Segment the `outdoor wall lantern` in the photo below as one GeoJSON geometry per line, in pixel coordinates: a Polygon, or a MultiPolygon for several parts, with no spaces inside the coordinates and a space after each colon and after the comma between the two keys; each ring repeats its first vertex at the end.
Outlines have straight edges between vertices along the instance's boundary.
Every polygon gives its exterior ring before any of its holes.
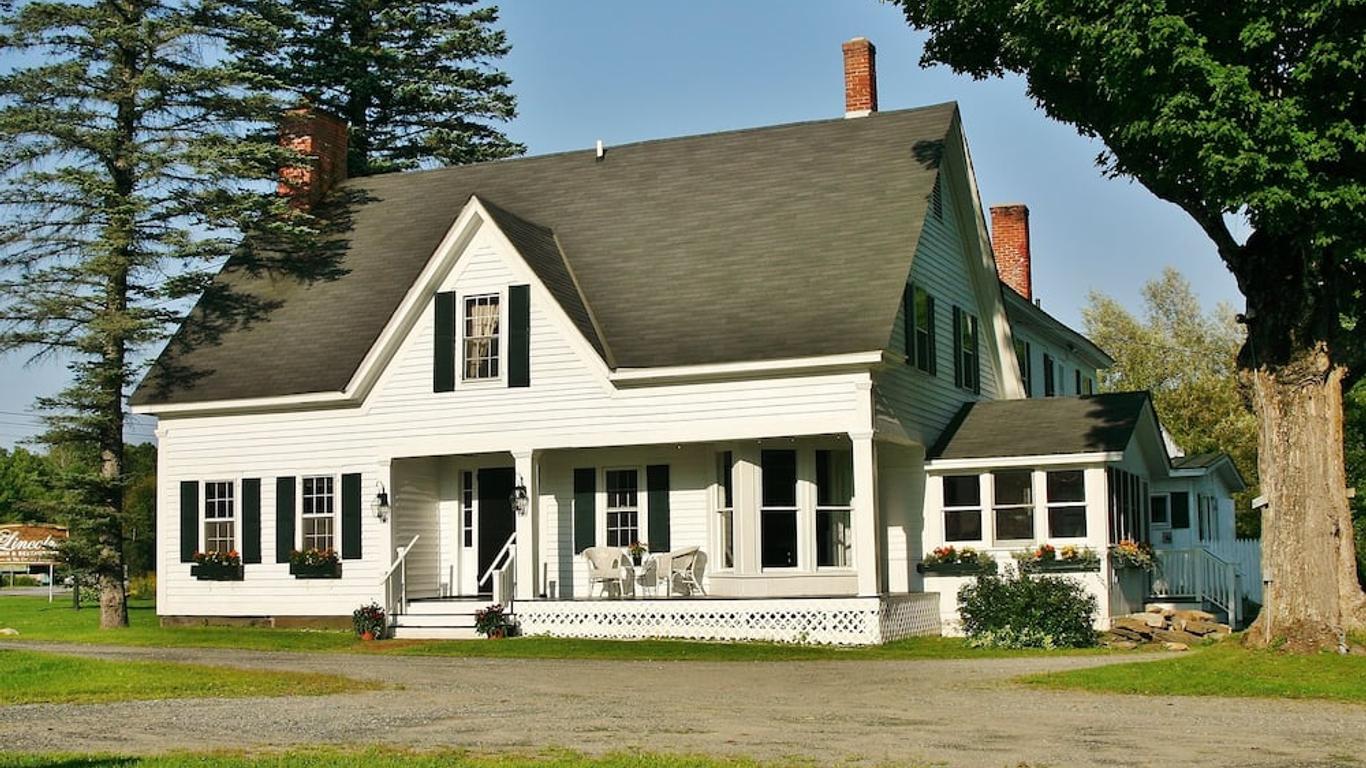
{"type": "Polygon", "coordinates": [[[379,483],[379,490],[372,503],[372,510],[376,517],[382,522],[387,521],[391,506],[389,495],[383,484],[379,483]]]}
{"type": "Polygon", "coordinates": [[[529,508],[529,497],[527,489],[524,483],[520,482],[514,488],[510,496],[511,505],[513,509],[518,516],[525,516],[529,508]]]}

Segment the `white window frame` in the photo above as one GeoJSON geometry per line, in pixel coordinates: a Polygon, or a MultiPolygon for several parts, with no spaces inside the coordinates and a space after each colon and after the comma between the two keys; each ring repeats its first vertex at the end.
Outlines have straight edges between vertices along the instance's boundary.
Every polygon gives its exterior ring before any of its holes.
{"type": "Polygon", "coordinates": [[[1049,540],[1083,541],[1089,539],[1091,534],[1091,521],[1088,514],[1089,504],[1089,495],[1087,491],[1087,483],[1086,470],[1082,468],[1055,468],[1042,471],[1043,481],[1041,485],[1043,500],[1043,526],[1049,540]],[[1048,495],[1047,487],[1047,479],[1049,474],[1055,472],[1075,472],[1080,474],[1082,494],[1082,501],[1053,502],[1048,495]],[[1083,513],[1083,521],[1086,531],[1080,536],[1068,536],[1054,535],[1052,530],[1051,511],[1055,509],[1081,509],[1083,513]]]}
{"type": "Polygon", "coordinates": [[[964,473],[950,472],[940,476],[941,538],[946,545],[982,544],[987,538],[990,532],[983,514],[988,507],[985,503],[988,497],[984,485],[983,473],[970,472],[964,473]],[[955,505],[951,506],[947,504],[946,481],[949,477],[972,477],[976,480],[978,491],[978,504],[974,506],[955,505]],[[951,512],[976,512],[979,520],[979,537],[975,539],[959,539],[949,540],[948,535],[947,514],[951,512]]]}
{"type": "Polygon", "coordinates": [[[208,548],[207,524],[212,519],[217,521],[228,520],[232,527],[232,545],[228,551],[241,552],[240,489],[238,479],[226,479],[206,480],[201,482],[199,510],[199,544],[198,551],[203,552],[215,551],[208,548]],[[209,495],[208,490],[211,485],[226,485],[231,493],[231,516],[226,518],[208,518],[209,495]]]}
{"type": "MultiPolygon", "coordinates": [[[[600,540],[604,546],[624,548],[630,546],[631,540],[621,544],[612,544],[609,537],[612,528],[609,524],[609,518],[614,511],[610,506],[611,498],[607,480],[609,473],[618,472],[633,472],[636,477],[636,504],[635,508],[636,520],[636,533],[632,540],[648,543],[647,517],[648,493],[644,483],[645,475],[643,466],[618,466],[614,465],[601,468],[601,508],[603,512],[599,526],[600,540]]],[[[630,509],[623,506],[622,510],[630,509]]],[[[622,530],[619,525],[616,530],[622,530]]]]}
{"type": "Polygon", "coordinates": [[[736,538],[736,489],[735,474],[738,461],[736,452],[730,447],[721,447],[713,452],[713,478],[710,495],[712,506],[713,518],[716,522],[716,531],[713,537],[717,560],[715,571],[736,571],[738,550],[735,546],[736,538]],[[721,482],[722,464],[728,454],[731,460],[723,469],[728,476],[731,489],[731,502],[728,507],[725,502],[725,488],[721,482]],[[730,543],[731,562],[728,566],[725,561],[727,544],[725,535],[726,529],[724,522],[727,512],[730,520],[730,543]]]}
{"type": "Polygon", "coordinates": [[[812,523],[808,526],[803,524],[806,509],[811,509],[804,503],[805,479],[803,470],[804,464],[804,454],[811,453],[796,446],[765,446],[760,449],[755,466],[755,498],[757,502],[758,517],[756,523],[757,562],[760,573],[769,572],[790,573],[802,570],[805,558],[806,542],[803,531],[808,529],[814,534],[814,514],[810,515],[812,523]],[[791,451],[794,455],[794,506],[765,506],[763,496],[763,462],[762,455],[764,450],[791,451]],[[790,513],[794,516],[796,532],[795,546],[796,564],[789,566],[764,566],[763,561],[763,522],[765,513],[790,513]]]}
{"type": "Polygon", "coordinates": [[[319,519],[331,516],[331,538],[333,542],[331,549],[334,553],[340,553],[340,482],[338,474],[327,472],[315,472],[300,475],[296,483],[296,529],[294,549],[298,551],[305,551],[305,541],[304,522],[306,517],[319,519]],[[331,490],[332,510],[329,516],[316,514],[305,515],[305,481],[326,478],[331,479],[331,490]]]}
{"type": "Polygon", "coordinates": [[[1001,468],[989,472],[990,501],[991,539],[993,547],[1008,548],[1024,545],[1031,545],[1038,540],[1039,514],[1036,489],[1036,470],[1028,468],[1001,468]],[[997,503],[996,478],[997,473],[1024,473],[1028,478],[1029,501],[1023,503],[1017,502],[1003,504],[997,503]],[[1030,524],[1031,536],[1027,538],[1002,538],[998,532],[997,510],[1019,510],[1027,510],[1030,515],[1030,524]]]}
{"type": "Polygon", "coordinates": [[[477,519],[476,506],[477,502],[476,471],[469,469],[461,469],[460,474],[460,488],[458,532],[459,540],[459,547],[463,550],[473,550],[477,542],[477,519]]]}
{"type": "Polygon", "coordinates": [[[1171,492],[1167,491],[1150,493],[1149,508],[1150,525],[1153,530],[1170,530],[1173,516],[1171,496],[1171,492]],[[1158,497],[1163,497],[1166,510],[1166,520],[1160,522],[1152,518],[1153,506],[1151,502],[1158,497]]]}
{"type": "Polygon", "coordinates": [[[812,563],[815,570],[823,572],[856,570],[857,554],[854,544],[853,485],[855,478],[852,467],[853,458],[852,446],[816,446],[811,449],[811,475],[812,525],[811,534],[812,546],[815,550],[812,563]],[[841,453],[848,453],[850,461],[851,496],[849,506],[830,505],[820,505],[819,500],[819,480],[816,456],[821,450],[832,454],[841,453]],[[821,565],[818,539],[819,527],[819,516],[821,512],[844,512],[847,516],[846,531],[847,541],[844,548],[846,552],[845,565],[821,565]]]}
{"type": "Polygon", "coordinates": [[[508,323],[505,291],[495,290],[491,291],[475,291],[457,294],[458,312],[458,329],[456,347],[459,382],[465,386],[501,386],[505,379],[507,371],[507,333],[508,323]],[[497,362],[497,375],[484,377],[467,377],[466,343],[469,338],[467,333],[468,321],[467,310],[468,302],[494,298],[498,304],[498,331],[494,337],[497,350],[492,359],[497,362]]]}

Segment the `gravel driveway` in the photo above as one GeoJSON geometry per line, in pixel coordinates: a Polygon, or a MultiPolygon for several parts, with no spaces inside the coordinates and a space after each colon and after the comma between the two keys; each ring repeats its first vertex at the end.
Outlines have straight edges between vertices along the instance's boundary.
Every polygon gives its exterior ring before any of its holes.
{"type": "Polygon", "coordinates": [[[1114,662],[1103,658],[1083,657],[946,661],[735,663],[463,659],[25,644],[10,646],[61,651],[105,658],[135,658],[337,673],[387,682],[400,688],[319,698],[148,701],[100,705],[32,705],[0,707],[0,750],[106,751],[140,753],[190,749],[282,747],[299,744],[388,743],[405,747],[534,748],[556,746],[593,752],[624,749],[738,754],[766,758],[805,756],[820,762],[928,762],[955,766],[1078,765],[1227,766],[1356,765],[1366,754],[1366,707],[1316,702],[1165,697],[1147,698],[1032,690],[1008,683],[1011,676],[1114,662]]]}

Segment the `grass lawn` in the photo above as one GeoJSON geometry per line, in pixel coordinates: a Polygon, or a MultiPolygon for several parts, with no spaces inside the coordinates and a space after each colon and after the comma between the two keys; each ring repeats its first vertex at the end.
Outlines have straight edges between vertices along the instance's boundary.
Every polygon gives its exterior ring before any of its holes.
{"type": "Polygon", "coordinates": [[[1236,644],[1237,639],[1161,661],[1115,665],[1030,676],[1020,679],[1024,683],[1042,687],[1128,694],[1330,699],[1366,704],[1366,656],[1333,654],[1295,655],[1246,649],[1236,644]]]}
{"type": "Polygon", "coordinates": [[[381,768],[388,766],[403,768],[784,768],[809,764],[803,761],[761,762],[748,759],[625,753],[591,757],[571,752],[490,755],[456,751],[413,752],[376,748],[347,750],[301,750],[253,755],[210,753],[175,754],[152,757],[89,756],[75,755],[0,755],[0,768],[330,768],[381,768]]]}
{"type": "MultiPolygon", "coordinates": [[[[961,640],[949,638],[913,638],[880,646],[857,648],[841,648],[753,643],[711,643],[676,641],[604,641],[533,637],[494,641],[386,641],[362,644],[350,632],[332,631],[159,626],[153,605],[135,602],[130,604],[130,628],[108,632],[98,629],[98,608],[74,611],[65,603],[48,604],[43,597],[0,596],[0,627],[12,627],[20,631],[17,641],[34,640],[164,647],[225,647],[255,650],[322,651],[463,657],[680,661],[780,661],[950,659],[1008,657],[1065,653],[1061,651],[1014,651],[968,648],[961,640]]],[[[1066,653],[1106,653],[1098,648],[1066,653]]]]}
{"type": "Polygon", "coordinates": [[[377,684],[331,675],[234,669],[196,665],[141,661],[112,661],[22,650],[0,649],[0,704],[61,703],[83,703],[130,700],[200,697],[241,697],[295,695],[321,695],[377,688],[377,684]]]}

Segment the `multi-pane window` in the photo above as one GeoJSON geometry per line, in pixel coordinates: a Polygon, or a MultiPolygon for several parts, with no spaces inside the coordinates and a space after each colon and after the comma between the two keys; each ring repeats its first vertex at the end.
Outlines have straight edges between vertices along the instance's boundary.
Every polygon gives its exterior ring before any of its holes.
{"type": "Polygon", "coordinates": [[[1043,383],[1044,387],[1044,397],[1053,397],[1056,393],[1055,366],[1051,355],[1045,353],[1042,357],[1042,361],[1044,377],[1043,383]]]}
{"type": "Polygon", "coordinates": [[[463,378],[467,380],[496,379],[499,375],[500,298],[498,293],[466,297],[464,303],[464,336],[463,351],[464,355],[463,378]]]}
{"type": "Polygon", "coordinates": [[[955,384],[963,388],[980,393],[980,373],[979,330],[977,317],[955,306],[954,316],[955,384]]]}
{"type": "Polygon", "coordinates": [[[997,542],[1030,540],[1034,539],[1034,515],[1032,485],[1032,472],[1028,469],[993,472],[994,499],[993,508],[995,529],[994,538],[997,542]]]}
{"type": "Polygon", "coordinates": [[[1014,343],[1024,389],[1027,397],[1033,397],[1032,378],[1031,343],[1017,338],[1014,343]]]}
{"type": "Polygon", "coordinates": [[[968,475],[948,475],[943,478],[943,500],[945,540],[949,542],[970,541],[980,541],[982,537],[982,508],[979,479],[976,474],[968,475]]]}
{"type": "Polygon", "coordinates": [[[1087,536],[1086,505],[1084,474],[1082,470],[1047,471],[1046,486],[1046,497],[1050,538],[1079,538],[1087,536]]]}
{"type": "Polygon", "coordinates": [[[608,546],[627,547],[639,540],[639,472],[635,469],[610,469],[605,472],[606,500],[606,542],[608,546]]]}
{"type": "Polygon", "coordinates": [[[464,547],[469,548],[474,546],[474,473],[470,471],[463,471],[461,481],[461,509],[462,543],[464,547]]]}
{"type": "Polygon", "coordinates": [[[235,535],[235,509],[234,484],[230,481],[204,483],[204,536],[203,551],[225,553],[236,550],[235,535]]]}
{"type": "Polygon", "coordinates": [[[721,568],[734,568],[734,529],[733,454],[729,451],[717,453],[715,470],[716,508],[718,519],[718,530],[722,557],[721,568]]]}
{"type": "Polygon", "coordinates": [[[933,375],[937,373],[936,354],[935,304],[933,296],[919,286],[911,285],[907,287],[904,311],[906,320],[906,347],[907,362],[921,370],[933,375]]]}
{"type": "MultiPolygon", "coordinates": [[[[1111,466],[1107,471],[1110,532],[1110,543],[1114,544],[1123,539],[1146,542],[1150,512],[1149,507],[1150,498],[1147,481],[1141,477],[1111,466]]],[[[1174,509],[1177,502],[1174,493],[1172,502],[1174,509]]]]}
{"type": "Polygon", "coordinates": [[[819,450],[815,452],[816,466],[816,524],[817,566],[847,567],[852,564],[852,546],[851,521],[853,490],[853,475],[852,452],[848,450],[819,450]]]}
{"type": "Polygon", "coordinates": [[[334,537],[335,515],[334,477],[330,476],[307,476],[302,479],[301,508],[301,541],[303,550],[315,549],[322,551],[335,549],[334,537]]]}
{"type": "Polygon", "coordinates": [[[798,563],[797,554],[797,536],[798,524],[796,450],[762,450],[761,455],[761,566],[768,568],[796,567],[798,563]]]}
{"type": "Polygon", "coordinates": [[[1199,536],[1200,541],[1216,541],[1219,537],[1218,504],[1217,498],[1202,494],[1197,497],[1199,536]]]}

